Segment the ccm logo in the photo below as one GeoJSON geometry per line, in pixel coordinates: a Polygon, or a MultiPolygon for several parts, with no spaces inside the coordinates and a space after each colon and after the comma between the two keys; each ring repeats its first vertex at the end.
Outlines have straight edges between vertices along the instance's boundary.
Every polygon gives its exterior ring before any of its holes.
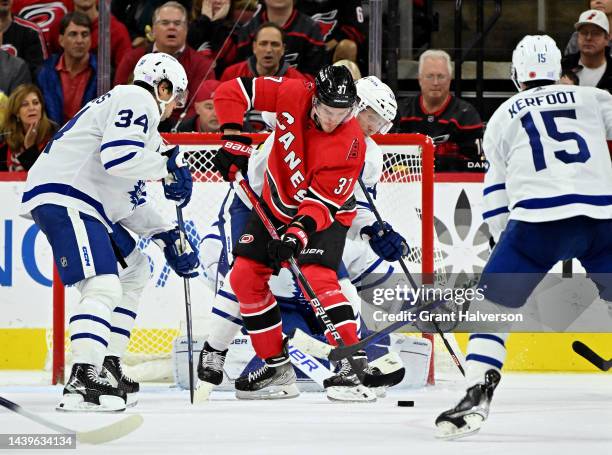
{"type": "Polygon", "coordinates": [[[234,150],[250,155],[251,147],[237,142],[233,142],[229,141],[224,144],[223,148],[230,150],[234,150]]]}
{"type": "Polygon", "coordinates": [[[239,243],[243,243],[247,244],[250,243],[254,241],[254,236],[250,234],[243,234],[240,239],[239,242],[239,243]]]}

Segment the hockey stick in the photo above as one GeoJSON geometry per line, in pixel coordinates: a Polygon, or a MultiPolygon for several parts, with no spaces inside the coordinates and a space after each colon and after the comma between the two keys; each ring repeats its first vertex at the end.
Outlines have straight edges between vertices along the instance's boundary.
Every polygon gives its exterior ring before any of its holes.
{"type": "MultiPolygon", "coordinates": [[[[340,347],[346,346],[332,321],[330,319],[325,309],[318,299],[314,291],[300,269],[295,258],[290,258],[288,262],[294,275],[307,295],[309,302],[315,310],[316,315],[324,327],[323,328],[328,330],[336,342],[340,347]]],[[[265,212],[259,198],[241,174],[237,172],[236,177],[236,181],[246,195],[272,239],[278,240],[280,238],[274,226],[265,212]]],[[[389,374],[375,375],[365,372],[355,360],[350,356],[346,356],[348,360],[364,386],[369,387],[379,387],[388,385],[390,383],[396,383],[398,377],[403,378],[405,371],[404,369],[389,374]]]]}
{"type": "MultiPolygon", "coordinates": [[[[447,350],[456,366],[465,378],[465,373],[464,369],[441,329],[436,321],[431,321],[437,333],[442,339],[447,350]]],[[[373,200],[366,187],[361,177],[359,177],[358,182],[364,194],[368,201],[370,208],[382,229],[384,226],[384,222],[380,214],[375,205],[373,200]]],[[[403,271],[408,280],[415,291],[418,287],[410,273],[402,257],[401,256],[398,260],[403,271]]]]}
{"type": "Polygon", "coordinates": [[[573,342],[572,347],[576,353],[584,358],[595,366],[602,371],[608,371],[612,366],[612,359],[606,361],[585,344],[577,340],[573,342]]]}
{"type": "MultiPolygon", "coordinates": [[[[190,399],[192,405],[194,402],[194,385],[193,362],[193,343],[192,326],[191,307],[190,286],[188,277],[183,277],[186,314],[186,322],[188,347],[188,351],[190,399]]],[[[177,205],[176,210],[179,233],[179,238],[181,250],[182,253],[187,250],[186,243],[186,235],[182,209],[177,205]]]]}
{"type": "Polygon", "coordinates": [[[127,435],[139,428],[143,422],[143,417],[138,414],[132,414],[114,423],[94,430],[86,431],[79,431],[62,426],[44,418],[25,409],[19,405],[7,399],[0,396],[0,405],[20,415],[59,433],[75,435],[78,442],[89,444],[100,444],[118,439],[127,435]]]}

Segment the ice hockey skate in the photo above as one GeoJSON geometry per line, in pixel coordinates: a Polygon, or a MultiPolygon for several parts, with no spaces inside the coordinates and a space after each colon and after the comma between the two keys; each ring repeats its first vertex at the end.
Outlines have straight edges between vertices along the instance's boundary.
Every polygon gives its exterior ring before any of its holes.
{"type": "Polygon", "coordinates": [[[194,395],[194,402],[200,402],[208,400],[210,393],[214,386],[220,385],[223,380],[223,368],[228,350],[218,351],[213,348],[206,341],[203,348],[200,353],[197,370],[198,378],[194,395]]]}
{"type": "Polygon", "coordinates": [[[56,410],[70,412],[113,412],[124,411],[126,408],[126,394],[125,390],[111,385],[105,378],[101,378],[94,365],[88,364],[74,364],[69,381],[64,388],[62,401],[57,405],[56,410]]]}
{"type": "Polygon", "coordinates": [[[296,375],[288,355],[286,347],[284,347],[280,355],[266,359],[265,363],[262,367],[239,378],[235,381],[236,395],[237,399],[280,399],[293,398],[299,396],[299,390],[296,384],[296,375]]]}
{"type": "MultiPolygon", "coordinates": [[[[347,358],[340,361],[340,367],[338,373],[325,380],[324,385],[327,394],[327,398],[332,401],[353,402],[374,402],[377,398],[376,390],[363,386],[347,358]]],[[[364,371],[367,367],[367,358],[364,351],[360,351],[353,356],[354,361],[363,367],[364,371]]]]}
{"type": "Polygon", "coordinates": [[[140,387],[139,383],[126,375],[123,371],[120,358],[116,356],[106,356],[103,365],[100,377],[106,379],[113,387],[117,387],[125,391],[127,395],[127,407],[131,407],[136,405],[138,401],[137,395],[139,391],[140,387]]]}
{"type": "Polygon", "coordinates": [[[478,432],[488,417],[489,409],[494,391],[500,381],[501,377],[500,373],[496,370],[491,369],[485,373],[484,383],[477,384],[469,388],[464,398],[455,407],[440,414],[436,420],[437,432],[436,437],[443,439],[455,439],[471,435],[478,432]]]}

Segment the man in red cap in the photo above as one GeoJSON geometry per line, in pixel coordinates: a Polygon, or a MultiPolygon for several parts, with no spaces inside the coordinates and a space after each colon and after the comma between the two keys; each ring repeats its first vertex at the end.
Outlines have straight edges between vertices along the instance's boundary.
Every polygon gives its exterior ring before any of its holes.
{"type": "Polygon", "coordinates": [[[213,101],[214,93],[221,82],[214,80],[206,80],[199,87],[194,99],[194,106],[196,115],[186,120],[179,126],[178,131],[185,132],[218,132],[220,125],[215,110],[213,101]]]}

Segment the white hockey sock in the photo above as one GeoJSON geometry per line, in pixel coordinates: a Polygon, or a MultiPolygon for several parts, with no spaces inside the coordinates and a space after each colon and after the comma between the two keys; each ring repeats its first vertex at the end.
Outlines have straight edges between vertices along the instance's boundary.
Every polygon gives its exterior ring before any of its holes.
{"type": "Polygon", "coordinates": [[[210,332],[207,341],[210,346],[216,350],[222,351],[227,349],[242,327],[242,319],[240,313],[240,306],[232,290],[228,279],[226,279],[222,288],[217,294],[211,311],[210,332]]]}
{"type": "Polygon", "coordinates": [[[133,249],[135,250],[124,259],[128,267],[120,271],[119,278],[121,282],[123,293],[120,303],[113,310],[111,320],[111,331],[107,355],[121,357],[126,350],[129,342],[132,330],[135,324],[140,297],[145,286],[150,276],[150,271],[147,258],[137,249],[133,249]]]}
{"type": "Polygon", "coordinates": [[[508,333],[475,333],[470,335],[467,349],[466,362],[466,379],[469,387],[483,382],[485,373],[490,369],[501,370],[506,356],[506,350],[505,343],[509,335],[508,333]]]}
{"type": "Polygon", "coordinates": [[[81,293],[81,298],[74,313],[69,321],[69,329],[71,340],[71,347],[73,363],[83,363],[92,364],[99,368],[101,368],[108,347],[110,332],[111,308],[114,308],[121,295],[121,285],[117,275],[100,275],[84,280],[77,285],[81,293]]]}

